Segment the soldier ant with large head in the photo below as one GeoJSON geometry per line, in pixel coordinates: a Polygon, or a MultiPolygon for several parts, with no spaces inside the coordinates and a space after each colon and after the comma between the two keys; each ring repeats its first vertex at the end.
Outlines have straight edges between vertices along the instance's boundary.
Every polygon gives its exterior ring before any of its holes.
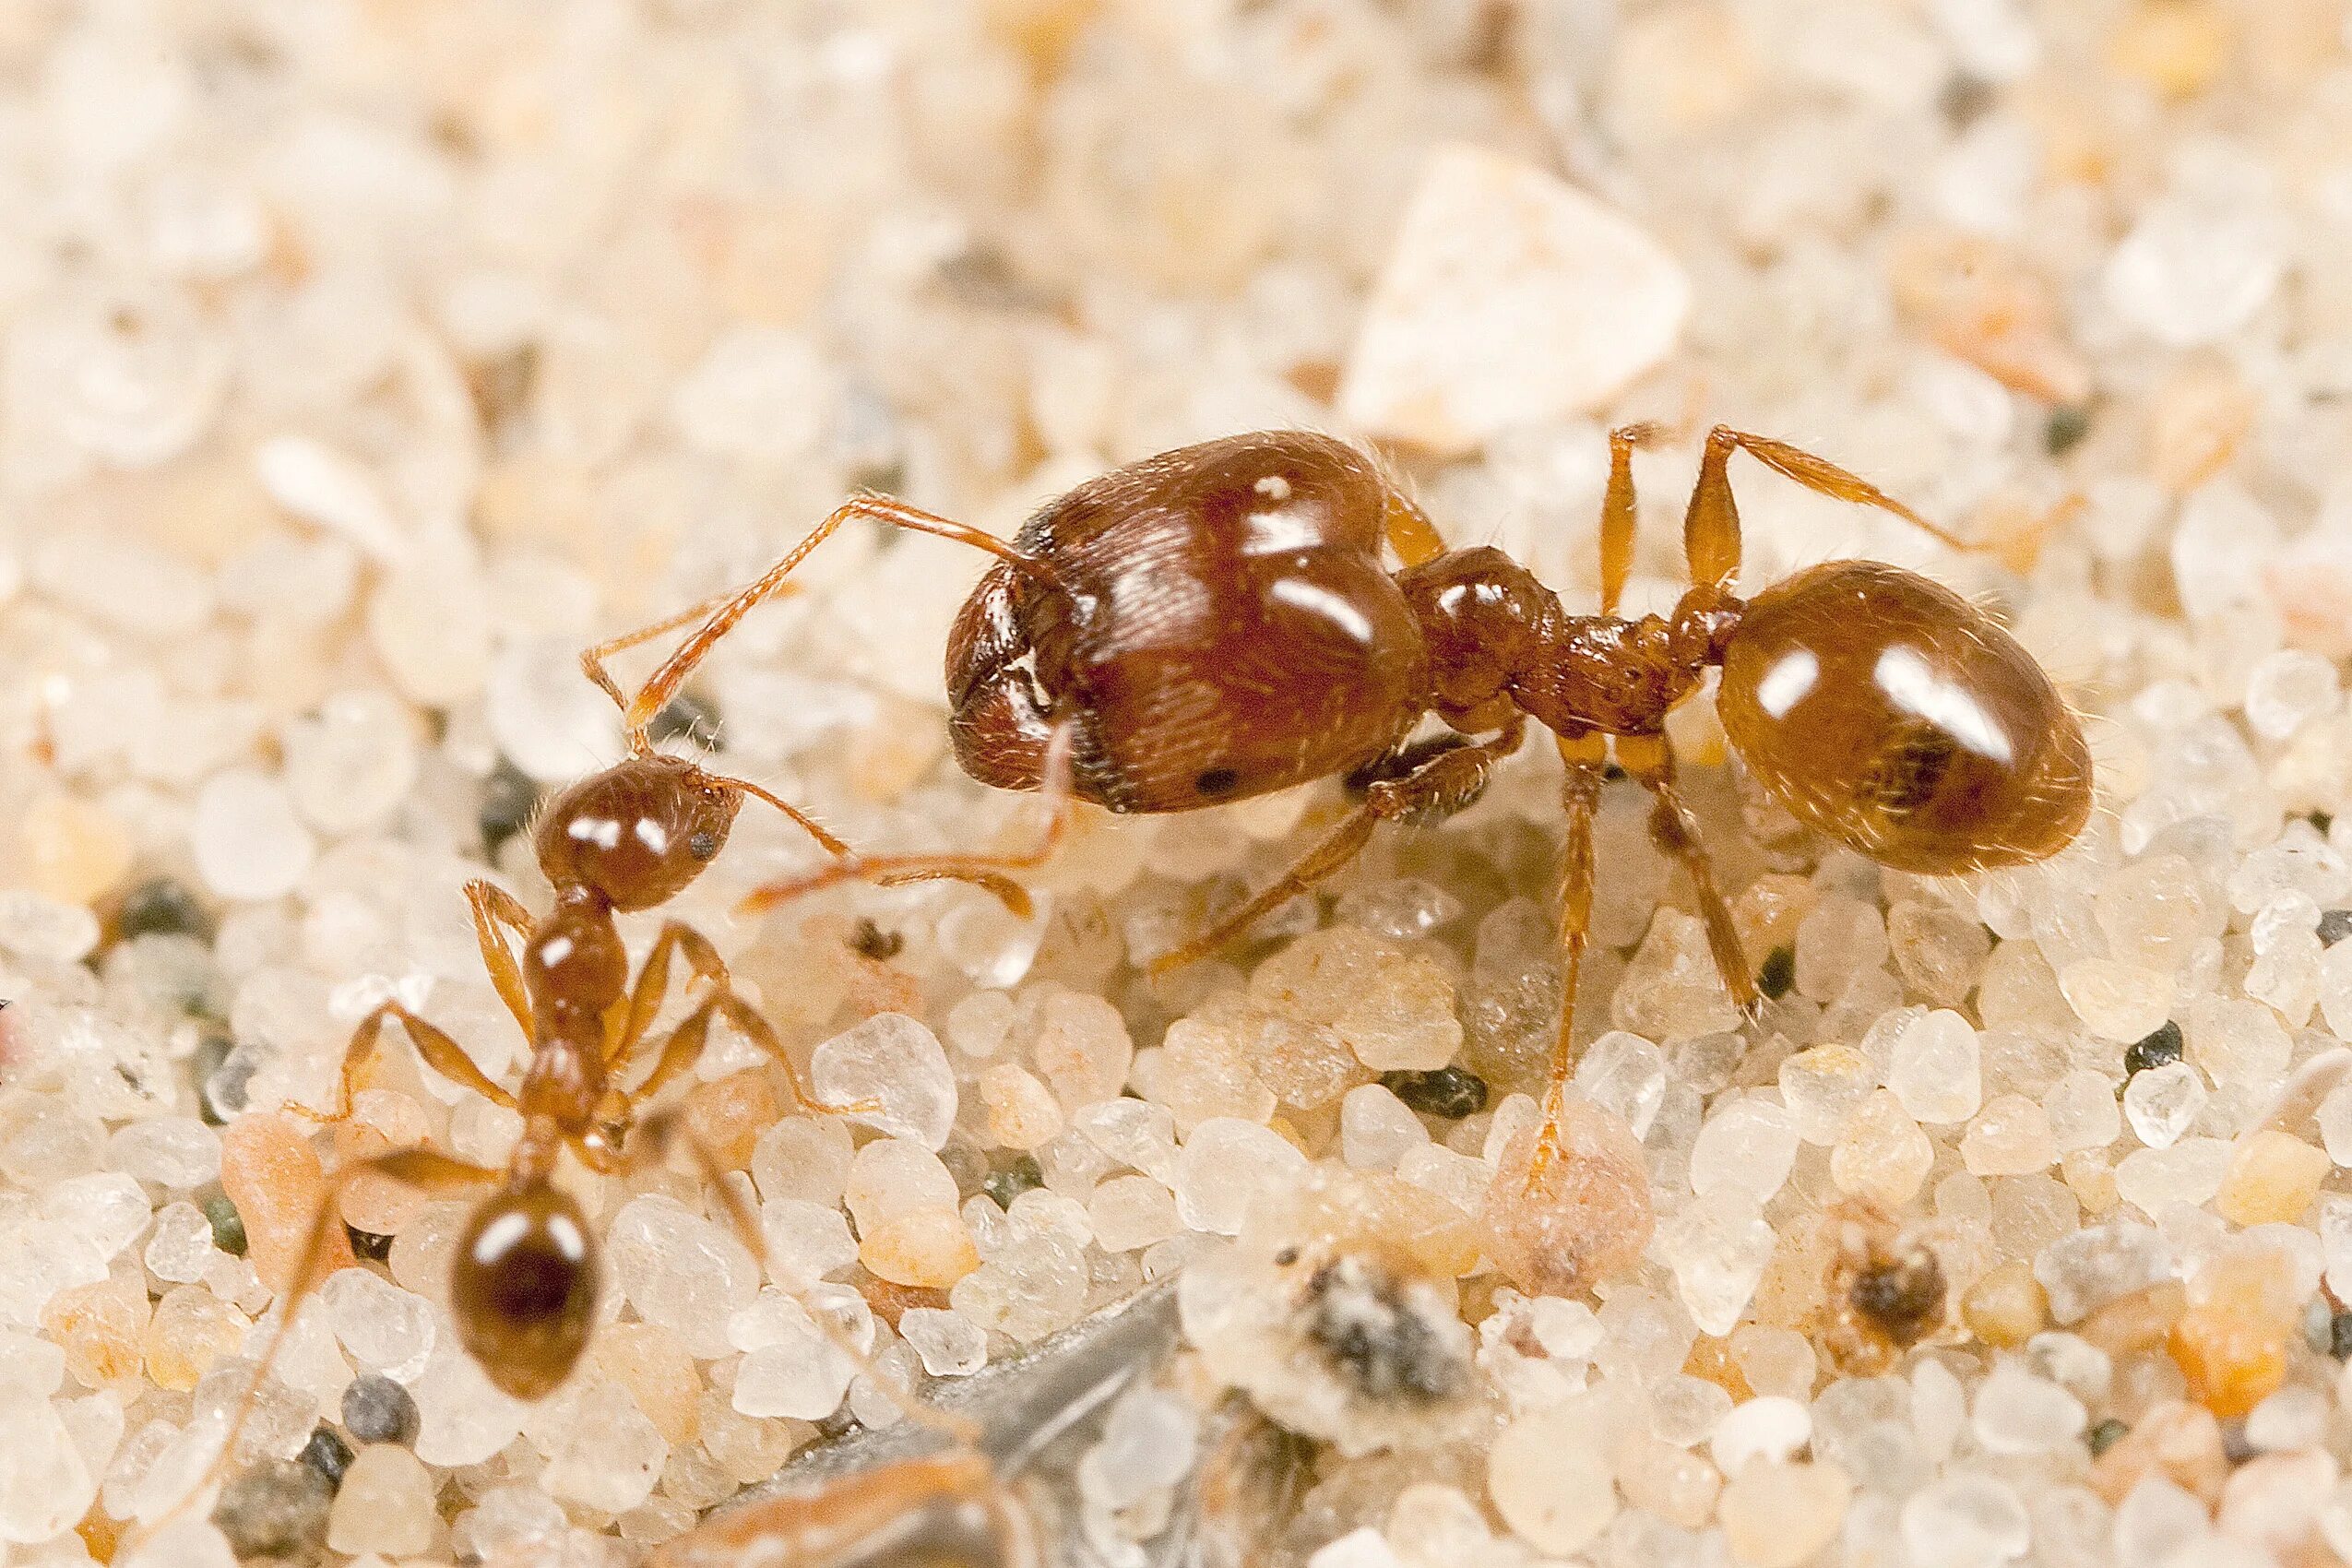
{"type": "MultiPolygon", "coordinates": [[[[1968,601],[1920,576],[1876,562],[1833,560],[1743,599],[1735,592],[1742,537],[1727,467],[1739,451],[1822,495],[1888,510],[1953,545],[1961,542],[1858,476],[1784,443],[1719,426],[1709,433],[1683,529],[1692,585],[1669,612],[1628,619],[1615,612],[1632,565],[1636,510],[1630,456],[1658,433],[1633,425],[1614,431],[1600,526],[1600,612],[1574,615],[1526,569],[1493,547],[1448,551],[1429,518],[1373,461],[1340,440],[1299,431],[1247,434],[1174,450],[1087,481],[1034,514],[1011,546],[881,497],[851,499],[765,576],[723,604],[690,646],[705,646],[785,582],[808,552],[852,517],[962,539],[999,556],[959,613],[945,658],[953,745],[966,772],[992,786],[1066,792],[1120,813],[1166,813],[1237,801],[1336,774],[1374,774],[1364,803],[1269,886],[1153,966],[1194,961],[1354,858],[1380,821],[1437,822],[1472,803],[1531,719],[1552,731],[1564,765],[1563,994],[1544,1121],[1524,1172],[1532,1188],[1558,1151],[1578,970],[1591,920],[1594,818],[1610,757],[1655,797],[1651,836],[1690,872],[1715,962],[1734,1000],[1752,1009],[1758,990],[1681,789],[1664,727],[1669,711],[1719,669],[1718,712],[1729,742],[1764,790],[1803,823],[1887,867],[1942,876],[2044,859],[2076,837],[2092,805],[2090,756],[2078,720],[2025,650],[1968,601]],[[1432,744],[1408,737],[1432,712],[1456,733],[1432,744]]],[[[762,888],[752,905],[893,865],[843,859],[811,876],[762,888]]]]}

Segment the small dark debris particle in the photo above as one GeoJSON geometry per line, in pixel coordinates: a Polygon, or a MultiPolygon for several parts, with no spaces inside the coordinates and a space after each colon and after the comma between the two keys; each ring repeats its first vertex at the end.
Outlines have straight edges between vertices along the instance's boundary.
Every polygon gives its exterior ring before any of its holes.
{"type": "Polygon", "coordinates": [[[1359,1257],[1344,1257],[1319,1269],[1307,1285],[1303,1329],[1360,1396],[1374,1400],[1399,1398],[1425,1404],[1452,1396],[1465,1385],[1469,1371],[1463,1358],[1442,1337],[1427,1313],[1435,1302],[1420,1303],[1385,1270],[1359,1257]]]}
{"type": "Polygon", "coordinates": [[[1774,948],[1766,956],[1758,973],[1758,988],[1766,998],[1776,1001],[1785,996],[1794,985],[1794,947],[1785,944],[1774,948]]]}
{"type": "Polygon", "coordinates": [[[2352,1311],[2337,1311],[2331,1315],[2329,1325],[2328,1353],[2339,1361],[2352,1360],[2352,1311]]]}
{"type": "Polygon", "coordinates": [[[2221,1433],[2225,1456],[2233,1465],[2244,1464],[2259,1452],[2247,1438],[2244,1421],[2240,1420],[2232,1420],[2222,1423],[2221,1433]]]}
{"type": "Polygon", "coordinates": [[[1954,128],[1966,128],[1994,106],[1998,99],[1997,88],[1986,79],[1971,73],[1960,72],[1954,75],[1946,81],[1939,95],[1939,106],[1948,123],[1954,128]]]}
{"type": "Polygon", "coordinates": [[[503,756],[485,782],[477,818],[487,857],[494,860],[505,841],[526,829],[540,798],[540,786],[503,756]]]}
{"type": "Polygon", "coordinates": [[[2095,1458],[2102,1455],[2117,1442],[2128,1433],[2130,1428],[2120,1420],[2111,1418],[2101,1420],[2090,1428],[2086,1435],[2090,1454],[2095,1458]]]}
{"type": "Polygon", "coordinates": [[[2317,934],[2324,946],[2332,946],[2352,934],[2352,909],[2335,909],[2322,911],[2317,926],[2317,934]]]}
{"type": "Polygon", "coordinates": [[[1935,1253],[1920,1246],[1903,1254],[1877,1260],[1856,1275],[1849,1296],[1854,1310],[1895,1346],[1908,1348],[1942,1320],[1947,1291],[1945,1277],[1935,1253]]]}
{"type": "Polygon", "coordinates": [[[343,1394],[340,1408],[342,1423],[355,1440],[364,1443],[387,1443],[408,1445],[415,1441],[420,1429],[420,1412],[413,1397],[399,1383],[377,1373],[366,1373],[353,1379],[343,1394]]]}
{"type": "Polygon", "coordinates": [[[242,1217],[232,1200],[224,1193],[216,1193],[203,1201],[202,1210],[211,1228],[215,1246],[232,1256],[244,1256],[247,1249],[247,1236],[242,1217]]]}
{"type": "Polygon", "coordinates": [[[2089,409],[2080,406],[2062,406],[2050,410],[2044,428],[2045,448],[2051,457],[2062,456],[2084,440],[2090,429],[2091,418],[2089,409]]]}
{"type": "Polygon", "coordinates": [[[1605,782],[1616,782],[1623,780],[1628,775],[1622,766],[1613,762],[1604,764],[1603,778],[1605,782]]]}
{"type": "Polygon", "coordinates": [[[382,1262],[387,1260],[394,1240],[391,1236],[365,1231],[346,1223],[344,1229],[353,1251],[358,1256],[370,1261],[382,1262]]]}
{"type": "Polygon", "coordinates": [[[716,703],[696,692],[681,692],[657,712],[647,725],[648,739],[657,743],[682,737],[697,744],[718,749],[720,718],[716,703]]]}
{"type": "Polygon", "coordinates": [[[1477,1113],[1486,1106],[1490,1093],[1486,1082],[1479,1075],[1458,1066],[1452,1065],[1431,1071],[1393,1070],[1383,1074],[1380,1084],[1414,1111],[1448,1120],[1457,1120],[1477,1113]]]}
{"type": "Polygon", "coordinates": [[[2306,818],[2319,834],[2325,836],[2330,832],[2334,819],[2334,814],[2324,810],[2314,810],[2305,814],[2306,818]]]}
{"type": "Polygon", "coordinates": [[[274,1460],[255,1466],[227,1483],[211,1516],[239,1560],[316,1561],[322,1553],[335,1485],[312,1466],[300,1460],[274,1460]]]}
{"type": "Polygon", "coordinates": [[[861,917],[849,942],[852,949],[866,958],[879,962],[897,956],[904,948],[904,934],[896,931],[884,931],[870,918],[861,917]]]}
{"type": "Polygon", "coordinates": [[[1300,1249],[1295,1246],[1283,1246],[1274,1254],[1272,1260],[1275,1266],[1287,1268],[1295,1265],[1301,1255],[1300,1249]]]}
{"type": "Polygon", "coordinates": [[[2181,1059],[2183,1049],[2183,1035],[2178,1024],[2168,1020],[2154,1031],[2127,1048],[2123,1061],[2127,1077],[2143,1071],[2169,1064],[2181,1059]]]}
{"type": "Polygon", "coordinates": [[[211,916],[184,885],[170,877],[158,877],[140,883],[124,896],[114,922],[121,940],[158,934],[186,935],[208,942],[216,929],[211,916]]]}
{"type": "Polygon", "coordinates": [[[1012,1202],[1023,1193],[1041,1187],[1043,1183],[1041,1168],[1033,1156],[1023,1155],[992,1170],[982,1181],[983,1192],[1001,1207],[1008,1209],[1012,1202]]]}
{"type": "Polygon", "coordinates": [[[332,1488],[339,1488],[353,1456],[352,1447],[329,1427],[323,1424],[316,1427],[298,1457],[299,1461],[317,1471],[332,1488]]]}
{"type": "Polygon", "coordinates": [[[482,426],[494,435],[502,434],[529,409],[540,370],[540,351],[537,342],[526,342],[469,367],[468,381],[482,426]]]}

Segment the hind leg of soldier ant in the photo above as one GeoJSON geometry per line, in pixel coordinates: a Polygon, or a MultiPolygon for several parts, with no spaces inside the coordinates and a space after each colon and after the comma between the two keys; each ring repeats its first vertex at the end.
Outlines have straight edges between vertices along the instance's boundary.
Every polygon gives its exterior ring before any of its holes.
{"type": "Polygon", "coordinates": [[[1728,589],[1738,574],[1741,554],[1740,527],[1728,473],[1728,459],[1735,451],[1744,451],[1776,471],[1815,493],[1838,501],[1876,507],[1902,518],[1950,547],[1966,551],[1974,547],[1856,474],[1786,443],[1718,425],[1709,431],[1685,520],[1685,550],[1694,583],[1728,589]]]}
{"type": "Polygon", "coordinates": [[[1696,816],[1681,792],[1670,741],[1662,734],[1618,737],[1615,748],[1617,762],[1655,797],[1648,832],[1657,849],[1677,860],[1689,873],[1714,962],[1728,992],[1743,1015],[1752,1016],[1762,1001],[1728,909],[1702,841],[1696,816]]]}
{"type": "Polygon", "coordinates": [[[943,853],[845,857],[803,876],[763,885],[745,896],[737,905],[738,913],[749,916],[843,882],[862,881],[885,886],[944,879],[963,881],[980,886],[998,898],[1018,919],[1028,919],[1034,909],[1029,895],[1009,873],[1040,867],[1052,857],[1068,829],[1074,801],[1073,769],[1074,727],[1066,720],[1056,726],[1047,743],[1039,801],[1047,817],[1037,842],[1027,849],[996,853],[943,853]]]}
{"type": "Polygon", "coordinates": [[[1206,957],[1270,912],[1349,864],[1367,844],[1376,825],[1386,820],[1432,825],[1467,807],[1482,794],[1493,766],[1516,751],[1524,736],[1525,721],[1515,716],[1491,739],[1438,752],[1400,778],[1375,782],[1366,790],[1366,802],[1293,863],[1276,881],[1182,944],[1152,959],[1147,968],[1155,977],[1206,957]]]}

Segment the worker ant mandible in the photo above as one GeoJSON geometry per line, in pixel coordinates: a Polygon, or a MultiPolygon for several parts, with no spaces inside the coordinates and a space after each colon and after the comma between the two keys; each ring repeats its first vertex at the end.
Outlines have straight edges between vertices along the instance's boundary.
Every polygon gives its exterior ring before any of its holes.
{"type": "MultiPolygon", "coordinates": [[[[1707,436],[1683,531],[1693,585],[1667,615],[1615,613],[1631,568],[1636,516],[1631,454],[1660,433],[1637,424],[1614,431],[1600,526],[1600,612],[1574,615],[1524,567],[1491,546],[1448,551],[1427,517],[1372,460],[1340,440],[1307,432],[1255,432],[1174,450],[1095,478],[1043,506],[998,555],[955,622],[945,661],[954,751],[972,778],[1004,789],[1062,790],[1120,813],[1175,812],[1244,799],[1335,774],[1375,774],[1363,804],[1275,882],[1153,967],[1194,961],[1355,857],[1380,821],[1435,823],[1472,803],[1531,719],[1552,731],[1564,764],[1563,993],[1543,1125],[1531,1157],[1531,1182],[1558,1152],[1578,971],[1591,917],[1594,817],[1610,756],[1655,797],[1651,836],[1691,873],[1715,963],[1735,1001],[1752,1009],[1757,988],[1679,783],[1664,720],[1715,666],[1725,734],[1761,787],[1802,822],[1885,866],[1939,876],[2034,861],[2069,844],[2086,821],[2092,797],[2090,757],[2079,722],[2025,648],[1964,599],[1918,575],[1876,562],[1833,560],[1742,599],[1734,592],[1742,540],[1727,465],[1740,451],[1825,497],[1880,507],[1956,546],[1962,542],[1855,474],[1783,443],[1718,425],[1707,436]],[[1408,739],[1431,712],[1457,732],[1432,745],[1408,739]],[[1067,750],[1066,786],[1048,763],[1067,750]]],[[[770,593],[823,538],[855,516],[954,537],[957,526],[878,497],[849,501],[767,575],[725,603],[700,636],[717,636],[770,593]]],[[[754,906],[861,872],[846,861],[754,894],[754,906]]]]}

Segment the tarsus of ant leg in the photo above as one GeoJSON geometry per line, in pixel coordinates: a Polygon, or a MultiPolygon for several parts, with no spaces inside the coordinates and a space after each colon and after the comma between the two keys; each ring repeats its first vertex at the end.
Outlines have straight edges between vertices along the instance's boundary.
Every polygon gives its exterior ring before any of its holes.
{"type": "Polygon", "coordinates": [[[515,897],[494,884],[476,878],[464,885],[482,959],[495,990],[528,1040],[534,1034],[533,1013],[527,988],[512,949],[497,933],[497,927],[503,924],[528,941],[533,922],[528,909],[515,897]]]}
{"type": "Polygon", "coordinates": [[[341,1194],[356,1175],[369,1172],[386,1176],[429,1194],[498,1181],[502,1173],[423,1148],[397,1149],[341,1168],[327,1190],[305,1240],[299,1266],[279,1298],[280,1320],[264,1343],[252,1380],[230,1419],[218,1455],[190,1492],[171,1507],[139,1539],[149,1539],[196,1502],[233,1462],[237,1443],[259,1398],[264,1383],[292,1328],[298,1312],[323,1281],[318,1276],[327,1239],[339,1224],[341,1194]]]}
{"type": "MultiPolygon", "coordinates": [[[[986,532],[884,496],[855,496],[831,513],[760,578],[733,595],[717,601],[704,624],[680,646],[624,707],[624,723],[635,747],[645,750],[644,730],[715,645],[751,610],[785,588],[788,577],[810,553],[850,518],[864,517],[911,531],[932,534],[980,550],[1058,586],[1059,580],[1046,564],[986,532]]],[[[639,641],[695,619],[691,612],[645,634],[631,634],[631,641],[639,641]]],[[[607,677],[599,683],[615,692],[607,677]]]]}
{"type": "Polygon", "coordinates": [[[1266,887],[1180,946],[1151,960],[1148,972],[1158,976],[1206,957],[1275,909],[1347,866],[1363,849],[1378,822],[1423,815],[1442,819],[1476,800],[1494,765],[1515,751],[1524,737],[1524,719],[1515,719],[1491,740],[1439,752],[1401,778],[1374,784],[1367,791],[1366,803],[1342,821],[1266,887]]]}
{"type": "Polygon", "coordinates": [[[1619,737],[1616,756],[1629,774],[1653,793],[1657,804],[1649,825],[1653,843],[1681,862],[1691,877],[1714,962],[1732,998],[1743,1013],[1752,1015],[1762,999],[1702,839],[1695,815],[1681,793],[1670,741],[1662,735],[1619,737]]]}
{"type": "Polygon", "coordinates": [[[353,1075],[380,1043],[383,1023],[387,1019],[399,1022],[426,1064],[445,1078],[477,1092],[494,1104],[511,1110],[516,1102],[511,1093],[483,1074],[454,1039],[396,1002],[384,1002],[370,1013],[356,1028],[341,1062],[336,1106],[324,1113],[291,1102],[285,1109],[291,1114],[315,1123],[337,1123],[350,1115],[353,1075]]]}
{"type": "MultiPolygon", "coordinates": [[[[740,1238],[754,1253],[764,1274],[773,1273],[762,1227],[709,1149],[680,1122],[677,1112],[666,1111],[641,1123],[636,1133],[651,1146],[649,1151],[630,1153],[629,1163],[637,1165],[675,1139],[690,1151],[707,1182],[713,1188],[740,1238]]],[[[963,1445],[974,1445],[980,1434],[977,1426],[966,1419],[930,1408],[883,1371],[823,1312],[810,1304],[802,1290],[778,1280],[778,1286],[793,1297],[826,1340],[873,1381],[903,1416],[963,1445]]]]}
{"type": "Polygon", "coordinates": [[[1067,832],[1073,802],[1073,726],[1066,720],[1057,725],[1047,743],[1039,798],[1047,811],[1047,821],[1037,843],[1027,850],[996,854],[949,853],[933,855],[849,856],[801,877],[764,885],[744,897],[736,908],[747,917],[846,881],[864,881],[885,885],[939,879],[961,880],[978,885],[998,898],[1016,918],[1028,919],[1033,908],[1028,892],[1004,873],[1034,868],[1051,860],[1067,832]]]}
{"type": "Polygon", "coordinates": [[[1708,435],[1685,521],[1685,545],[1693,581],[1727,588],[1738,575],[1741,551],[1738,515],[1728,478],[1728,459],[1734,450],[1742,450],[1782,475],[1830,499],[1877,507],[1899,517],[1954,549],[1970,550],[1975,547],[1852,472],[1786,443],[1717,424],[1708,435]]]}
{"type": "Polygon", "coordinates": [[[1562,873],[1559,932],[1562,959],[1561,996],[1544,1121],[1532,1158],[1531,1174],[1540,1173],[1555,1151],[1566,1086],[1574,1064],[1574,1026],[1582,960],[1588,938],[1595,873],[1593,823],[1600,793],[1607,742],[1598,732],[1556,740],[1566,769],[1562,786],[1562,802],[1566,826],[1562,873]]]}

